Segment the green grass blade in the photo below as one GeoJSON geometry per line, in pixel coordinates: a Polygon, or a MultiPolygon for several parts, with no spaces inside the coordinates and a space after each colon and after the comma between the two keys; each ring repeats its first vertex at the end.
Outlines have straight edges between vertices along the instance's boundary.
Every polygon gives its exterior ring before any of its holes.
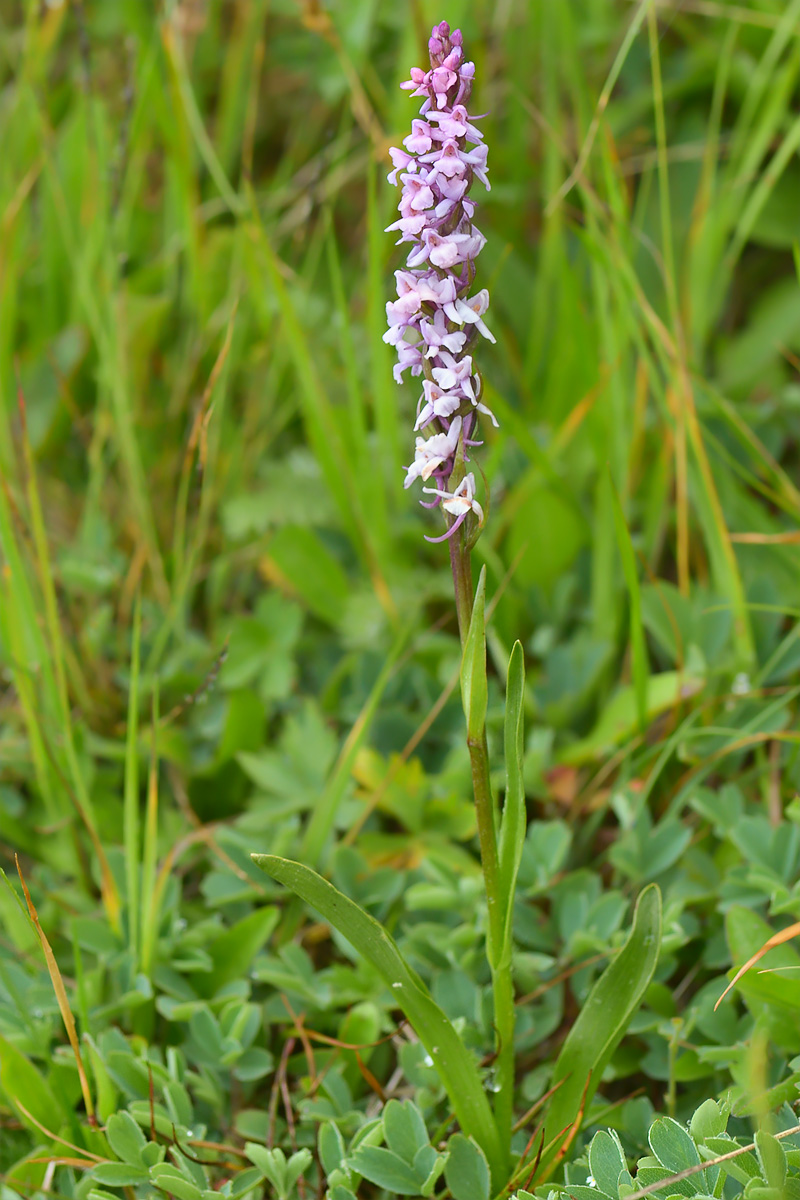
{"type": "Polygon", "coordinates": [[[611,497],[611,504],[618,545],[622,561],[623,573],[629,593],[629,621],[632,668],[639,726],[640,731],[644,731],[647,724],[647,712],[648,690],[650,671],[641,610],[641,596],[635,552],[620,500],[609,473],[606,478],[611,497]]]}
{"type": "Polygon", "coordinates": [[[5,489],[0,488],[0,555],[3,561],[3,573],[0,579],[0,633],[4,646],[10,649],[12,679],[22,708],[36,779],[50,819],[61,819],[69,810],[63,789],[59,788],[53,764],[49,761],[41,722],[46,716],[38,691],[42,689],[46,697],[55,693],[55,683],[50,673],[50,659],[46,649],[43,634],[36,619],[36,605],[14,528],[12,511],[5,489]]]}
{"type": "Polygon", "coordinates": [[[301,848],[303,860],[317,864],[320,860],[327,840],[334,826],[336,816],[350,778],[356,755],[363,742],[394,669],[398,658],[406,644],[410,631],[410,626],[406,625],[395,640],[365,703],[345,742],[333,772],[307,826],[301,848]]]}
{"type": "MultiPolygon", "coordinates": [[[[326,238],[327,258],[334,302],[339,323],[341,353],[347,388],[350,436],[355,458],[354,471],[364,511],[370,513],[370,522],[375,531],[375,544],[378,553],[390,554],[391,546],[387,517],[387,487],[380,473],[372,468],[367,426],[366,396],[359,371],[352,320],[348,309],[341,261],[333,221],[328,209],[326,238]]],[[[391,364],[384,363],[391,379],[391,364]]]]}
{"type": "Polygon", "coordinates": [[[159,692],[157,682],[152,696],[151,751],[143,841],[141,905],[141,969],[148,976],[152,969],[159,915],[155,905],[155,892],[158,845],[158,805],[159,799],[158,774],[159,692]]]}
{"type": "Polygon", "coordinates": [[[600,125],[617,81],[651,4],[651,0],[640,0],[638,7],[633,15],[597,102],[590,126],[573,170],[549,202],[544,212],[548,218],[580,180],[591,154],[600,125]]]}
{"type": "Polygon", "coordinates": [[[794,123],[765,170],[754,187],[744,207],[735,230],[727,258],[728,269],[731,269],[742,253],[758,218],[767,202],[776,184],[794,158],[800,143],[800,118],[794,123]]]}
{"type": "Polygon", "coordinates": [[[127,930],[129,947],[136,962],[139,948],[139,886],[140,852],[139,784],[138,733],[138,710],[140,671],[141,618],[141,593],[137,594],[134,614],[125,759],[124,805],[123,820],[126,875],[128,926],[127,930]]]}
{"type": "Polygon", "coordinates": [[[246,203],[231,186],[205,127],[194,93],[179,38],[170,24],[166,21],[162,26],[162,38],[167,59],[182,103],[187,125],[195,142],[197,149],[223,200],[231,212],[236,215],[240,214],[246,209],[246,203]]]}
{"type": "Polygon", "coordinates": [[[163,562],[159,547],[153,511],[129,386],[129,375],[122,343],[117,296],[106,279],[99,285],[93,274],[87,251],[81,251],[81,231],[76,229],[56,163],[51,156],[46,156],[44,176],[58,223],[62,241],[73,272],[76,298],[80,303],[95,342],[99,360],[98,377],[101,382],[101,392],[108,397],[119,454],[126,472],[132,506],[160,596],[164,601],[168,594],[163,562]]]}
{"type": "Polygon", "coordinates": [[[697,471],[697,509],[709,552],[712,572],[721,594],[729,596],[734,614],[734,641],[740,670],[751,670],[757,660],[750,618],[748,613],[744,587],[716,485],[711,469],[693,402],[688,409],[687,429],[689,444],[694,454],[697,471]]]}
{"type": "Polygon", "coordinates": [[[298,397],[309,441],[318,459],[325,480],[338,508],[342,520],[356,548],[369,559],[371,539],[360,511],[353,481],[349,450],[345,443],[332,405],[315,365],[315,356],[306,336],[298,313],[284,281],[278,259],[261,223],[251,228],[267,270],[270,284],[277,300],[298,379],[298,397]]]}

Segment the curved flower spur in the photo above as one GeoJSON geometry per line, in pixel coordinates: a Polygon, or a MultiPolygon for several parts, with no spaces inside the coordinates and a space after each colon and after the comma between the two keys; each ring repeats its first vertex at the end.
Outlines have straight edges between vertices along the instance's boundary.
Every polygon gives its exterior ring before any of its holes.
{"type": "Polygon", "coordinates": [[[432,542],[448,540],[467,522],[467,543],[472,545],[484,521],[483,509],[475,497],[475,477],[468,469],[470,449],[481,443],[476,439],[478,414],[484,414],[497,426],[496,418],[482,400],[482,378],[473,364],[472,351],[479,334],[494,343],[495,339],[482,319],[490,301],[485,288],[469,297],[475,274],[475,260],[486,240],[472,222],[476,203],[468,195],[475,177],[489,189],[486,146],[466,108],[474,78],[474,63],[463,61],[462,34],[443,22],[433,27],[429,41],[430,71],[412,68],[411,79],[400,86],[425,99],[403,147],[390,149],[394,168],[387,178],[393,185],[402,184],[398,220],[387,228],[401,233],[398,243],[412,242],[405,269],[396,271],[397,299],[386,304],[389,328],[383,340],[397,347],[396,380],[402,384],[404,370],[423,377],[415,427],[423,436],[417,437],[414,461],[406,470],[405,488],[419,478],[436,486],[422,488],[435,499],[421,502],[426,508],[442,507],[448,527],[444,536],[425,539],[432,542]]]}

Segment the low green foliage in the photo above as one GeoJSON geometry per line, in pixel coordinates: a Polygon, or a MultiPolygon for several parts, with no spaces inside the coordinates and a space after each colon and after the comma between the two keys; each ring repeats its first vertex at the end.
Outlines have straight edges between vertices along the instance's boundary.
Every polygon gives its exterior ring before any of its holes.
{"type": "MultiPolygon", "coordinates": [[[[670,1196],[716,1198],[741,1194],[763,1200],[800,1196],[800,1129],[794,1111],[785,1104],[769,1119],[768,1126],[758,1130],[753,1141],[727,1132],[728,1124],[737,1117],[728,1104],[708,1099],[695,1111],[687,1128],[668,1116],[657,1117],[648,1131],[649,1154],[637,1160],[633,1180],[621,1139],[615,1132],[598,1131],[590,1143],[585,1160],[570,1165],[568,1184],[556,1190],[539,1189],[535,1194],[542,1198],[571,1197],[575,1200],[626,1200],[642,1191],[661,1199],[670,1196]],[[589,1171],[584,1183],[577,1183],[582,1171],[589,1171]]],[[[515,1200],[529,1200],[530,1193],[520,1190],[515,1200]]]]}

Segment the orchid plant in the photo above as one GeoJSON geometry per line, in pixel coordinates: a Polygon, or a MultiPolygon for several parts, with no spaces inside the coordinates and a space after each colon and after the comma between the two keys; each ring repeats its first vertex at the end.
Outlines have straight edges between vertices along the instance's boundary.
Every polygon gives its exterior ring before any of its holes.
{"type": "Polygon", "coordinates": [[[483,1160],[495,1197],[535,1171],[541,1182],[567,1151],[602,1073],[653,975],[660,939],[660,896],[653,886],[641,894],[628,942],[600,977],[565,1042],[554,1070],[547,1139],[514,1153],[515,1007],[512,965],[515,890],[527,825],[523,779],[524,658],[521,643],[515,642],[508,665],[504,742],[507,785],[501,812],[492,795],[485,724],[488,694],[485,631],[485,570],[474,590],[470,554],[486,522],[469,456],[480,445],[478,420],[498,421],[484,401],[483,379],[472,358],[480,338],[496,342],[483,319],[490,299],[486,288],[471,294],[484,237],[473,223],[476,205],[469,193],[476,179],[488,189],[486,144],[467,108],[475,77],[475,65],[464,58],[462,33],[443,22],[434,26],[428,44],[430,69],[414,68],[402,87],[423,101],[402,148],[392,148],[390,182],[402,185],[398,219],[388,227],[410,246],[405,268],[396,271],[397,297],[386,305],[388,328],[383,340],[397,348],[394,378],[402,384],[405,371],[422,380],[416,411],[414,459],[406,469],[405,488],[422,480],[425,508],[441,510],[446,530],[427,541],[448,541],[462,654],[461,684],[486,900],[486,953],[492,981],[495,1045],[486,1049],[491,1072],[486,1074],[386,930],[371,916],[308,866],[272,855],[254,854],[255,863],[323,914],[378,971],[436,1067],[463,1133],[483,1160]]]}
{"type": "MultiPolygon", "coordinates": [[[[501,881],[495,806],[491,793],[485,723],[485,695],[472,693],[482,665],[473,658],[486,653],[483,649],[483,580],[477,614],[474,606],[470,552],[484,523],[484,512],[476,497],[474,473],[467,470],[470,451],[480,443],[476,436],[479,413],[498,423],[483,401],[483,381],[473,362],[472,351],[479,336],[496,341],[483,320],[490,299],[486,288],[469,297],[476,273],[475,261],[486,241],[473,222],[476,205],[469,193],[475,178],[489,190],[486,144],[466,106],[472,93],[475,64],[464,59],[462,34],[443,21],[433,28],[429,42],[430,71],[412,68],[411,78],[400,86],[424,100],[402,149],[392,147],[389,183],[404,185],[399,204],[400,217],[386,231],[399,230],[399,243],[411,243],[405,270],[396,271],[398,299],[386,304],[389,329],[383,339],[398,348],[395,376],[401,383],[404,370],[423,378],[415,427],[425,435],[416,439],[415,456],[406,473],[405,488],[418,478],[435,480],[435,486],[422,489],[435,497],[422,505],[443,509],[447,532],[428,541],[449,541],[460,636],[470,670],[461,677],[488,914],[487,951],[492,974],[497,1048],[495,1112],[503,1137],[510,1137],[513,1096],[514,999],[511,978],[510,900],[514,897],[501,881]]],[[[524,807],[519,780],[510,778],[506,812],[524,829],[524,807]]],[[[517,643],[512,658],[516,689],[521,697],[523,684],[522,648],[517,643]]],[[[504,864],[506,881],[515,879],[520,859],[513,854],[504,864]]],[[[515,735],[521,739],[521,710],[515,735]]]]}

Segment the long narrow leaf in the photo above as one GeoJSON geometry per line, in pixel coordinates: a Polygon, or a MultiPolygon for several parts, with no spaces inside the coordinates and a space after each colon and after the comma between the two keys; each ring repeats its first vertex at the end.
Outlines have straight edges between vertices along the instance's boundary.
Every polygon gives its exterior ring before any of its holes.
{"type": "Polygon", "coordinates": [[[523,736],[523,709],[525,672],[523,647],[517,640],[513,647],[508,666],[504,736],[505,759],[507,783],[499,836],[499,872],[503,895],[504,934],[503,939],[503,958],[510,957],[510,940],[513,905],[516,883],[526,832],[525,798],[523,776],[524,743],[523,736]]]}
{"type": "Polygon", "coordinates": [[[475,596],[471,619],[464,646],[461,670],[462,701],[467,725],[468,739],[478,739],[483,735],[488,701],[485,624],[485,594],[486,574],[484,566],[481,572],[475,596]]]}
{"type": "Polygon", "coordinates": [[[317,864],[333,827],[348,783],[351,779],[353,766],[356,756],[371,725],[386,688],[394,672],[397,660],[405,647],[412,627],[407,623],[400,631],[388,653],[381,670],[342,748],[333,771],[314,809],[304,835],[301,850],[304,860],[317,864]]]}
{"type": "Polygon", "coordinates": [[[75,1020],[72,1012],[61,972],[49,941],[41,925],[37,911],[34,905],[17,856],[15,856],[17,870],[24,894],[29,914],[37,933],[65,1028],[75,1058],[81,1091],[87,1116],[92,1124],[95,1124],[94,1106],[87,1076],[83,1064],[75,1020]]]}
{"type": "Polygon", "coordinates": [[[271,855],[252,854],[253,861],[272,878],[288,887],[322,914],[378,972],[395,995],[398,1007],[404,1012],[434,1063],[464,1133],[473,1137],[484,1152],[490,1165],[495,1192],[506,1182],[506,1165],[505,1155],[476,1063],[444,1013],[430,996],[422,980],[408,965],[388,932],[370,915],[315,872],[302,864],[271,855]]]}
{"type": "MultiPolygon", "coordinates": [[[[661,896],[657,885],[650,885],[640,895],[635,910],[632,930],[625,945],[594,985],[560,1052],[553,1074],[553,1084],[563,1083],[554,1096],[547,1116],[547,1130],[552,1136],[562,1130],[577,1130],[576,1117],[589,1104],[599,1083],[604,1069],[626,1030],[650,982],[658,959],[661,936],[661,896]]],[[[547,1175],[558,1147],[557,1142],[543,1162],[544,1171],[539,1181],[547,1175]]]]}

